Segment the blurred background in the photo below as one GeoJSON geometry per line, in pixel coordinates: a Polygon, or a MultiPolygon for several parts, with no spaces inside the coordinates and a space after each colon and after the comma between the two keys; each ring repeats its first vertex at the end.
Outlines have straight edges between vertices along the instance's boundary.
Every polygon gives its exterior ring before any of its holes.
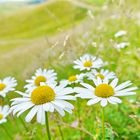
{"type": "MultiPolygon", "coordinates": [[[[0,78],[4,78],[6,76],[15,76],[19,83],[18,89],[22,89],[26,79],[30,77],[35,70],[40,67],[45,68],[54,68],[59,73],[58,76],[59,79],[65,78],[76,71],[72,70],[72,62],[83,54],[88,53],[101,57],[107,65],[105,67],[117,73],[117,75],[120,79],[120,81],[130,80],[140,88],[140,10],[140,0],[0,0],[0,78]],[[114,35],[121,30],[126,32],[125,36],[116,38],[114,35]]],[[[124,99],[124,104],[119,109],[110,107],[106,112],[108,114],[106,118],[108,121],[108,135],[110,140],[110,134],[112,139],[125,140],[140,140],[140,113],[139,109],[140,105],[140,90],[136,96],[124,99]]],[[[83,103],[82,109],[90,113],[83,116],[83,111],[81,111],[81,116],[84,121],[83,124],[91,133],[101,134],[98,130],[93,130],[92,126],[93,120],[98,121],[93,125],[100,128],[99,124],[100,120],[98,117],[99,107],[94,107],[98,110],[94,112],[92,108],[86,108],[86,104],[83,103]]],[[[64,128],[66,140],[75,140],[79,139],[79,131],[75,133],[75,130],[68,128],[64,128]],[[71,134],[71,138],[66,137],[71,134]]],[[[28,139],[28,135],[19,135],[18,128],[13,128],[13,123],[8,123],[7,126],[15,137],[15,139],[28,139]]],[[[2,130],[0,133],[0,140],[6,140],[7,137],[2,130]]],[[[75,119],[67,116],[64,120],[71,124],[75,119]]],[[[90,140],[91,138],[85,134],[82,139],[90,140]]],[[[54,139],[57,132],[52,125],[52,130],[54,133],[54,139]]],[[[12,98],[16,94],[10,93],[8,98],[12,98]]]]}

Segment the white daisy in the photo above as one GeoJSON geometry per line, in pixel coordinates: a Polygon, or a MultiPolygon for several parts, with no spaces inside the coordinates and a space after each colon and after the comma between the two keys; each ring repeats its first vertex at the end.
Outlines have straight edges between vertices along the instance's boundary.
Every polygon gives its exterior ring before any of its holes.
{"type": "Polygon", "coordinates": [[[44,69],[38,68],[40,69],[37,69],[34,76],[32,76],[32,79],[28,80],[25,81],[29,84],[25,85],[25,87],[27,90],[28,93],[30,91],[28,90],[32,88],[33,89],[41,85],[39,84],[42,82],[49,84],[51,84],[56,83],[57,75],[54,71],[55,70],[50,70],[44,69]]]}
{"type": "Polygon", "coordinates": [[[131,44],[128,42],[121,42],[123,43],[115,44],[114,48],[115,47],[117,49],[122,49],[129,46],[131,44]]]}
{"type": "Polygon", "coordinates": [[[16,86],[17,86],[17,80],[16,82],[15,78],[11,77],[7,77],[2,80],[0,80],[0,96],[5,97],[8,92],[13,91],[14,91],[16,86]]]}
{"type": "Polygon", "coordinates": [[[96,77],[98,77],[103,80],[108,79],[112,79],[116,77],[115,73],[113,72],[111,72],[108,70],[101,69],[99,72],[96,70],[94,69],[90,72],[89,72],[86,74],[89,80],[96,79],[98,78],[96,77]]]}
{"type": "Polygon", "coordinates": [[[62,80],[61,83],[68,85],[75,84],[73,83],[78,83],[82,82],[85,75],[86,74],[80,73],[82,74],[77,75],[79,74],[75,75],[73,75],[69,76],[67,80],[62,80]]]}
{"type": "Polygon", "coordinates": [[[137,94],[133,91],[137,89],[137,87],[128,87],[133,84],[129,81],[127,81],[119,85],[116,84],[118,84],[118,80],[116,77],[110,84],[109,82],[106,78],[106,80],[102,80],[99,78],[96,79],[94,79],[94,82],[95,86],[90,85],[86,83],[82,83],[80,84],[84,87],[75,87],[74,90],[77,93],[79,93],[75,96],[78,97],[87,99],[91,99],[87,102],[87,105],[90,105],[95,104],[99,102],[101,102],[101,106],[106,106],[108,102],[112,104],[122,103],[121,102],[121,100],[117,97],[120,96],[124,96],[137,94]]]}
{"type": "Polygon", "coordinates": [[[127,34],[127,32],[123,30],[118,31],[117,34],[116,32],[114,36],[117,37],[115,38],[121,37],[127,34]]]}
{"type": "Polygon", "coordinates": [[[74,60],[75,66],[74,64],[74,69],[80,69],[80,71],[85,70],[90,70],[94,68],[99,68],[103,66],[103,61],[99,58],[95,58],[97,57],[87,54],[84,55],[75,61],[74,60]]]}
{"type": "Polygon", "coordinates": [[[61,84],[58,86],[50,86],[46,85],[43,83],[41,83],[41,85],[35,88],[32,92],[28,93],[24,93],[19,91],[16,92],[23,96],[18,98],[12,99],[13,102],[12,103],[11,111],[13,111],[13,115],[17,114],[17,116],[19,116],[24,112],[28,110],[30,110],[25,119],[27,123],[28,122],[32,122],[31,121],[35,116],[38,123],[45,124],[45,112],[54,112],[55,110],[62,116],[66,115],[65,114],[64,110],[65,111],[69,113],[72,113],[72,109],[74,109],[74,106],[66,100],[75,100],[75,97],[69,94],[73,93],[73,89],[70,87],[65,87],[65,85],[61,84]]]}
{"type": "Polygon", "coordinates": [[[9,113],[9,106],[7,105],[3,106],[4,107],[0,106],[0,124],[7,122],[6,116],[7,117],[9,113]]]}

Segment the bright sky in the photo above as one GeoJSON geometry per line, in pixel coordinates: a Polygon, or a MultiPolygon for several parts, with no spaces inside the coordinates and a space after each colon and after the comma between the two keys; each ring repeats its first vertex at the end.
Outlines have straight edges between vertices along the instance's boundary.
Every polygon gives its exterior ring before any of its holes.
{"type": "Polygon", "coordinates": [[[25,2],[38,1],[42,1],[40,0],[0,0],[0,2],[25,2]]]}
{"type": "Polygon", "coordinates": [[[20,2],[27,1],[31,1],[29,0],[0,0],[0,2],[20,2]]]}

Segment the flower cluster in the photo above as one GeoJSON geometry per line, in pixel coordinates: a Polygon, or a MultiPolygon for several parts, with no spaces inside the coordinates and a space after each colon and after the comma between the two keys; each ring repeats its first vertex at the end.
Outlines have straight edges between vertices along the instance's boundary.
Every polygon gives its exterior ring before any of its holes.
{"type": "MultiPolygon", "coordinates": [[[[0,79],[0,96],[1,98],[5,98],[8,93],[15,90],[15,88],[17,85],[17,80],[16,82],[15,78],[11,77],[6,77],[8,78],[0,79]]],[[[3,106],[1,102],[0,107],[0,124],[4,123],[8,120],[5,118],[9,115],[10,111],[9,105],[5,105],[3,106]]]]}
{"type": "Polygon", "coordinates": [[[74,95],[83,99],[89,99],[89,102],[88,100],[87,105],[92,105],[97,103],[100,102],[102,107],[105,107],[108,103],[115,104],[123,102],[117,97],[122,96],[133,95],[136,93],[133,91],[137,89],[137,87],[129,87],[132,85],[131,81],[127,81],[121,84],[118,84],[118,80],[119,81],[115,73],[108,70],[100,69],[103,65],[103,61],[99,58],[86,54],[79,59],[73,62],[75,63],[74,68],[77,69],[77,68],[81,71],[82,69],[84,72],[83,74],[90,82],[87,81],[87,79],[85,83],[84,80],[81,82],[80,83],[81,86],[77,87],[74,88],[74,91],[78,94],[74,95]],[[88,70],[86,71],[83,70],[88,70]],[[91,83],[93,84],[88,84],[91,83]]]}
{"type": "MultiPolygon", "coordinates": [[[[131,81],[127,81],[118,85],[118,79],[115,73],[108,70],[102,68],[104,64],[101,58],[98,58],[89,54],[85,54],[74,62],[73,69],[79,69],[79,74],[74,74],[70,76],[66,79],[59,81],[57,79],[57,74],[54,70],[48,69],[37,69],[34,75],[28,80],[26,80],[26,85],[24,86],[25,92],[15,91],[21,96],[10,100],[12,101],[10,109],[7,105],[0,107],[0,123],[5,122],[7,115],[11,112],[18,117],[25,112],[28,111],[28,112],[25,118],[25,122],[30,122],[34,119],[41,124],[45,124],[46,120],[45,119],[46,112],[52,112],[57,111],[61,116],[65,116],[65,112],[72,113],[74,107],[71,103],[70,104],[71,100],[76,100],[76,98],[88,99],[87,105],[92,105],[100,102],[102,107],[105,107],[108,103],[115,104],[123,102],[117,97],[131,95],[135,94],[134,90],[138,87],[129,87],[132,85],[131,81]]],[[[11,77],[8,77],[3,80],[0,80],[0,95],[5,97],[8,92],[15,90],[17,83],[15,79],[11,77]]]]}

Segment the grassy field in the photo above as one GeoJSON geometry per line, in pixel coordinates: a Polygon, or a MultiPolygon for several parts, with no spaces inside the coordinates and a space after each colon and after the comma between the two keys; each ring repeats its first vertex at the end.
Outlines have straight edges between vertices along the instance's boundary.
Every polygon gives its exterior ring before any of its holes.
{"type": "MultiPolygon", "coordinates": [[[[136,86],[140,87],[140,40],[139,42],[140,34],[140,21],[139,0],[115,1],[79,0],[75,1],[59,0],[55,0],[39,5],[30,6],[26,9],[23,5],[21,9],[17,9],[12,14],[4,11],[0,13],[0,39],[0,77],[2,78],[10,75],[15,76],[19,83],[18,90],[22,90],[25,83],[25,79],[29,78],[35,70],[40,67],[45,68],[54,68],[58,74],[59,80],[65,78],[74,73],[78,72],[72,69],[73,60],[86,53],[89,53],[100,57],[110,65],[104,67],[115,72],[120,79],[120,82],[131,80],[136,86]],[[130,42],[130,45],[123,49],[119,50],[114,47],[115,43],[125,42],[130,42]],[[115,38],[114,34],[120,30],[124,30],[127,31],[127,35],[121,38],[115,38]]],[[[140,109],[139,111],[140,103],[140,90],[138,90],[137,95],[125,98],[123,98],[123,104],[117,106],[110,105],[106,107],[105,111],[106,131],[108,140],[140,140],[140,109]]],[[[65,140],[76,140],[80,139],[80,133],[82,136],[83,140],[92,140],[94,136],[94,139],[101,140],[101,109],[99,105],[88,107],[86,105],[86,101],[80,99],[80,113],[83,129],[76,128],[72,128],[71,124],[76,121],[77,111],[76,107],[72,116],[68,114],[63,118],[56,119],[56,115],[49,114],[50,116],[50,124],[53,140],[61,140],[57,122],[62,123],[62,130],[65,140]]],[[[10,116],[8,122],[4,124],[7,129],[14,138],[16,140],[25,140],[32,139],[36,140],[40,139],[43,140],[47,139],[45,132],[45,127],[35,123],[30,124],[26,124],[27,129],[32,131],[27,132],[23,123],[24,121],[24,114],[20,119],[10,116]]],[[[0,126],[0,140],[8,140],[8,136],[0,126]]],[[[13,92],[8,95],[9,100],[17,95],[13,92]]],[[[75,102],[72,103],[76,106],[75,102]]],[[[8,103],[7,99],[5,102],[8,103]]]]}

